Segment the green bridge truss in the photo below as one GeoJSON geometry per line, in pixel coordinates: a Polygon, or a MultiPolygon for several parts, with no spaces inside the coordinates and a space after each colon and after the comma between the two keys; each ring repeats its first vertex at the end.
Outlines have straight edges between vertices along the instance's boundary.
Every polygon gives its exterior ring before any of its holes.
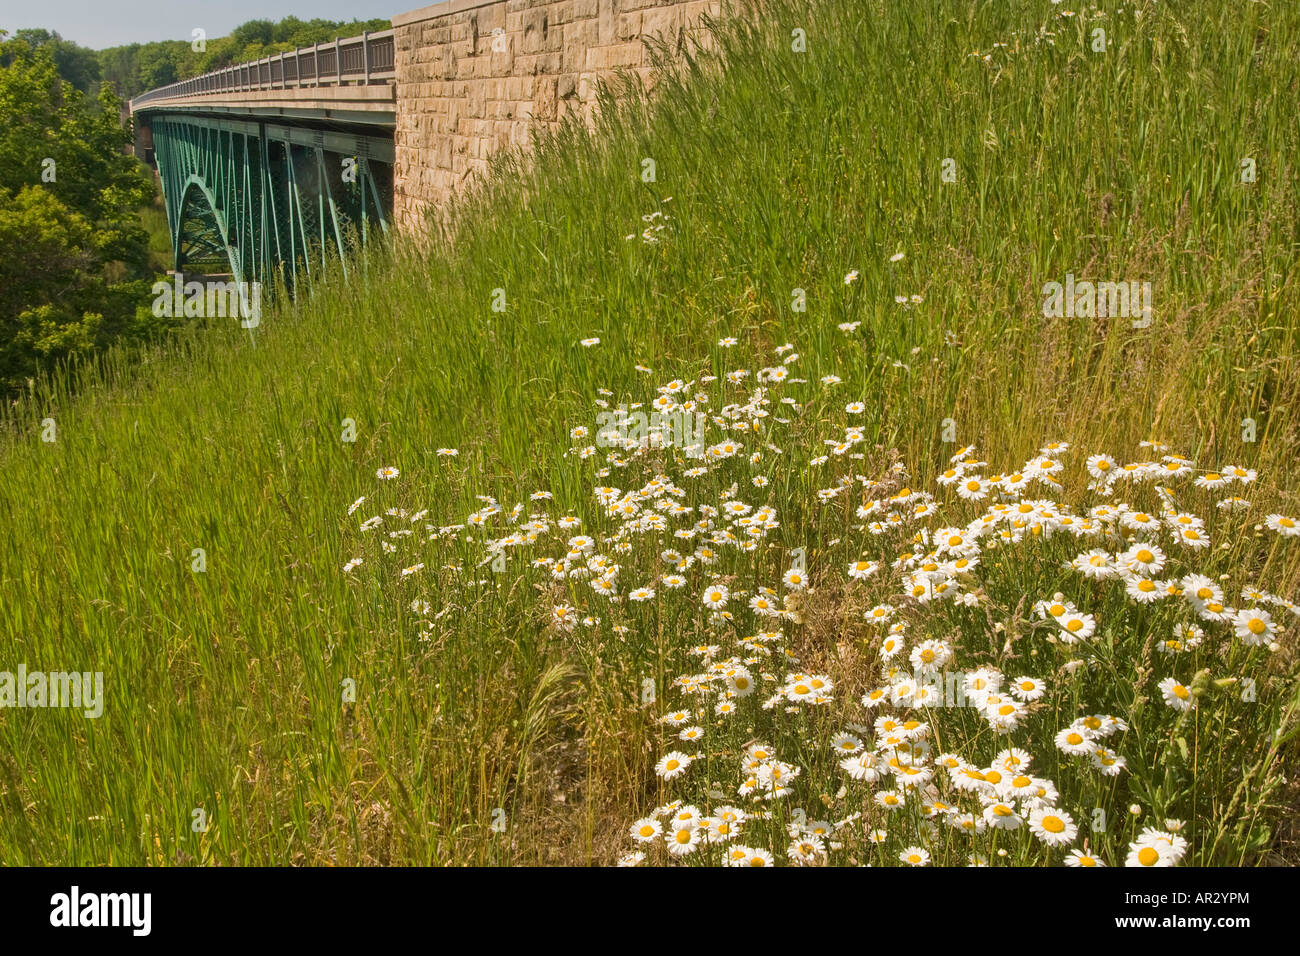
{"type": "Polygon", "coordinates": [[[291,292],[318,273],[330,259],[338,259],[346,275],[361,246],[389,229],[392,194],[393,142],[388,138],[175,111],[154,113],[149,120],[173,247],[174,267],[228,264],[235,281],[270,283],[281,277],[291,292]]]}

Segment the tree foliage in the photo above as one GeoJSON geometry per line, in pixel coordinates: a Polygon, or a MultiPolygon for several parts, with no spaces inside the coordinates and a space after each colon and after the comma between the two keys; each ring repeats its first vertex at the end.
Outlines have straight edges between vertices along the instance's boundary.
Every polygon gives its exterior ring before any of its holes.
{"type": "Polygon", "coordinates": [[[137,211],[152,198],[155,188],[144,167],[130,154],[131,135],[121,122],[121,101],[105,83],[93,97],[68,80],[58,62],[58,45],[41,31],[24,31],[38,35],[7,39],[0,33],[0,250],[0,390],[11,390],[56,360],[92,354],[124,336],[144,334],[139,306],[148,303],[148,238],[137,211]]]}
{"type": "Polygon", "coordinates": [[[98,87],[101,77],[101,66],[96,52],[62,38],[59,33],[41,29],[19,29],[14,35],[15,39],[25,41],[31,48],[48,48],[51,54],[60,77],[84,93],[93,93],[98,87]]]}

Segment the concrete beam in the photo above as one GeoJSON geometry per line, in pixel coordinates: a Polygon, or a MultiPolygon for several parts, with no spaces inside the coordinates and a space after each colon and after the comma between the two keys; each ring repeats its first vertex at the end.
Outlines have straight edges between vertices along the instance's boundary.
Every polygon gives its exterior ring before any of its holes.
{"type": "Polygon", "coordinates": [[[172,97],[152,100],[134,109],[135,114],[155,111],[211,113],[320,120],[376,125],[391,128],[395,125],[396,97],[395,83],[347,86],[325,86],[314,88],[279,89],[172,97]]]}

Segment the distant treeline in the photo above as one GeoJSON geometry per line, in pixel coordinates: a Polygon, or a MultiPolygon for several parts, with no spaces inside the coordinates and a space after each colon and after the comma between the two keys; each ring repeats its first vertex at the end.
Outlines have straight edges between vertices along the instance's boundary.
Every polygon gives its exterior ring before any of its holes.
{"type": "Polygon", "coordinates": [[[201,51],[195,50],[193,38],[130,44],[94,51],[65,40],[57,33],[41,29],[18,30],[12,38],[49,50],[61,78],[82,92],[95,93],[100,83],[106,80],[121,99],[129,99],[143,92],[222,67],[328,41],[391,28],[389,19],[345,22],[289,17],[279,21],[255,20],[238,25],[227,37],[206,38],[201,51]]]}

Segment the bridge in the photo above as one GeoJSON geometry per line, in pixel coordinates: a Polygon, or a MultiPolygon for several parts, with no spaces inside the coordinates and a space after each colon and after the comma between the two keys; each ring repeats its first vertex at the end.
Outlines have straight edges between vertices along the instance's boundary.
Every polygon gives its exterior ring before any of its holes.
{"type": "Polygon", "coordinates": [[[706,16],[720,16],[722,0],[448,0],[394,17],[392,29],[264,57],[146,92],[130,101],[138,154],[159,170],[176,270],[205,265],[224,267],[240,282],[283,281],[292,292],[336,258],[346,273],[360,247],[393,231],[418,234],[432,212],[454,198],[500,148],[527,148],[533,133],[575,114],[590,120],[599,82],[627,70],[653,82],[646,40],[668,42],[681,51],[706,16]]]}

